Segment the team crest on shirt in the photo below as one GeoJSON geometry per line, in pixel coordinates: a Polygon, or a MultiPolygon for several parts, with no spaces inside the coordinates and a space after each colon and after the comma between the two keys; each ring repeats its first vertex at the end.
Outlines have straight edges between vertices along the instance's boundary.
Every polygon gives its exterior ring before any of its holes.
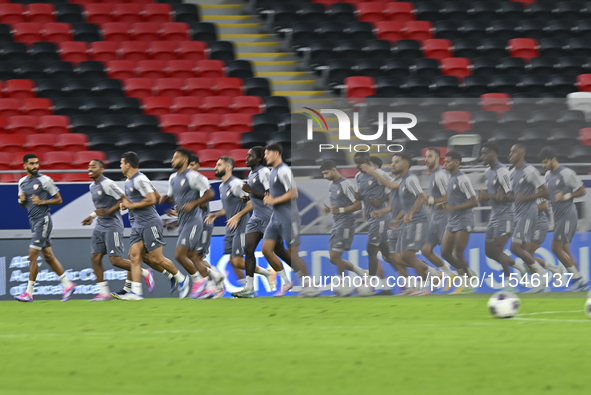
{"type": "Polygon", "coordinates": [[[34,184],[33,187],[34,190],[37,190],[39,186],[39,184],[34,184]]]}
{"type": "Polygon", "coordinates": [[[435,181],[433,181],[433,187],[435,187],[435,181]]]}
{"type": "Polygon", "coordinates": [[[337,190],[336,194],[337,192],[337,195],[339,195],[341,191],[339,190],[337,190]]]}
{"type": "Polygon", "coordinates": [[[186,181],[186,179],[182,179],[180,184],[182,188],[182,185],[183,187],[186,181]]]}
{"type": "Polygon", "coordinates": [[[372,185],[373,183],[372,179],[371,181],[370,179],[368,182],[368,185],[372,185]]]}
{"type": "Polygon", "coordinates": [[[231,191],[229,189],[226,194],[226,196],[229,196],[231,191]]]}
{"type": "Polygon", "coordinates": [[[97,194],[98,192],[98,195],[102,195],[102,190],[98,190],[97,194]]]}
{"type": "Polygon", "coordinates": [[[453,184],[452,190],[453,188],[455,191],[457,184],[453,184]]]}
{"type": "Polygon", "coordinates": [[[252,181],[254,185],[256,183],[257,179],[256,177],[252,179],[254,180],[252,181]]]}
{"type": "Polygon", "coordinates": [[[524,181],[525,177],[522,177],[519,181],[520,184],[524,181]]]}
{"type": "Polygon", "coordinates": [[[132,187],[130,187],[130,192],[133,192],[134,190],[134,188],[132,187]]]}
{"type": "Polygon", "coordinates": [[[277,176],[274,177],[274,182],[277,182],[277,176]]]}
{"type": "Polygon", "coordinates": [[[556,182],[556,185],[559,185],[560,181],[559,178],[556,182]]]}
{"type": "Polygon", "coordinates": [[[497,181],[497,179],[494,179],[493,181],[493,185],[496,185],[497,181]]]}

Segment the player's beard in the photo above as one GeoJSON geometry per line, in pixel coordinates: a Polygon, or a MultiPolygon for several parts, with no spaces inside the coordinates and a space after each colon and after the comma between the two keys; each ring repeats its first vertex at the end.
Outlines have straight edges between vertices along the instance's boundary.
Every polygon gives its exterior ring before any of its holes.
{"type": "Polygon", "coordinates": [[[39,170],[40,169],[31,169],[33,170],[28,170],[28,173],[34,176],[38,174],[39,170]]]}
{"type": "Polygon", "coordinates": [[[226,170],[221,170],[223,171],[216,171],[214,175],[218,178],[221,178],[226,175],[226,170]]]}

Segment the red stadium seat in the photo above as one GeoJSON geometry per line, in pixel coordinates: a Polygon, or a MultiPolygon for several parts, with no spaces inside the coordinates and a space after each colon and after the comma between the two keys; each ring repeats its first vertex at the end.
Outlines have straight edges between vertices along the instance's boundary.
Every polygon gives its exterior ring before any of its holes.
{"type": "Polygon", "coordinates": [[[194,62],[190,60],[171,60],[166,63],[165,73],[168,77],[175,78],[179,78],[186,79],[191,78],[195,76],[194,66],[194,62]]]}
{"type": "Polygon", "coordinates": [[[113,78],[123,80],[136,77],[135,71],[134,62],[130,60],[113,60],[108,62],[107,63],[107,74],[109,78],[113,78]]]}
{"type": "MultiPolygon", "coordinates": [[[[10,165],[12,157],[11,153],[7,152],[3,152],[3,151],[0,145],[0,169],[1,171],[13,170],[10,165]]],[[[0,183],[9,183],[18,181],[17,175],[13,174],[0,174],[0,183]]],[[[0,135],[0,144],[1,144],[2,135],[0,135]]]]}
{"type": "Polygon", "coordinates": [[[248,132],[252,130],[252,115],[248,114],[226,114],[222,115],[220,125],[220,129],[226,131],[243,133],[248,132]]]}
{"type": "MultiPolygon", "coordinates": [[[[187,132],[189,133],[184,133],[178,136],[178,141],[179,145],[190,150],[194,152],[205,150],[208,148],[207,144],[210,138],[211,133],[205,132],[187,132]]],[[[203,164],[200,157],[200,163],[203,167],[203,164]]]]}
{"type": "Polygon", "coordinates": [[[454,130],[463,133],[467,130],[472,129],[471,119],[472,121],[471,113],[467,111],[449,111],[441,113],[443,129],[450,130],[454,130]]]}
{"type": "Polygon", "coordinates": [[[510,1],[518,2],[523,4],[524,8],[529,8],[530,4],[538,0],[512,0],[510,1]]]}
{"type": "Polygon", "coordinates": [[[218,114],[213,114],[209,113],[207,114],[197,114],[192,116],[192,121],[193,129],[197,132],[208,132],[210,133],[219,131],[219,125],[221,121],[221,116],[218,114]]]}
{"type": "Polygon", "coordinates": [[[180,96],[183,96],[183,88],[185,84],[183,80],[179,78],[160,78],[155,81],[155,92],[160,96],[166,96],[172,98],[180,96]]]}
{"type": "Polygon", "coordinates": [[[8,124],[6,128],[6,131],[12,134],[26,135],[35,134],[37,133],[38,117],[32,116],[26,116],[22,115],[20,116],[15,116],[8,118],[8,124]]]}
{"type": "Polygon", "coordinates": [[[423,52],[425,57],[439,60],[447,58],[453,57],[452,49],[452,44],[450,40],[444,39],[429,39],[424,41],[424,45],[423,52]]]}
{"type": "Polygon", "coordinates": [[[209,148],[216,149],[231,150],[241,148],[240,142],[241,136],[241,132],[218,132],[211,134],[209,144],[209,148]]]}
{"type": "Polygon", "coordinates": [[[14,30],[13,35],[15,41],[23,42],[29,45],[36,42],[42,41],[41,30],[41,25],[37,23],[24,22],[26,23],[17,23],[13,25],[14,30]]]}
{"type": "Polygon", "coordinates": [[[67,23],[45,23],[41,31],[43,40],[50,42],[59,43],[68,41],[72,41],[71,25],[67,23]]]}
{"type": "Polygon", "coordinates": [[[21,100],[13,98],[0,98],[0,116],[5,117],[9,117],[19,115],[21,114],[20,110],[21,106],[21,100]]]}
{"type": "Polygon", "coordinates": [[[359,77],[349,77],[345,78],[344,82],[346,87],[346,98],[364,98],[370,95],[375,95],[374,79],[370,77],[365,77],[361,76],[359,77]]]}
{"type": "Polygon", "coordinates": [[[105,23],[114,22],[115,20],[113,13],[114,9],[114,4],[110,3],[104,3],[96,4],[87,4],[84,8],[87,22],[96,24],[101,25],[105,23]]]}
{"type": "Polygon", "coordinates": [[[410,21],[415,19],[414,14],[414,7],[412,3],[408,2],[390,2],[385,5],[384,13],[387,19],[391,21],[397,21],[402,23],[410,21]]]}
{"type": "Polygon", "coordinates": [[[134,40],[150,42],[160,40],[159,27],[158,23],[144,22],[136,23],[131,25],[130,33],[134,40]]]}
{"type": "Polygon", "coordinates": [[[88,138],[85,134],[79,133],[63,133],[65,134],[56,135],[56,147],[61,151],[75,152],[84,151],[88,149],[88,138]]]}
{"type": "Polygon", "coordinates": [[[385,20],[386,17],[384,13],[384,4],[377,2],[365,2],[367,3],[362,3],[357,6],[357,16],[360,21],[369,22],[373,23],[385,20]]]}
{"type": "Polygon", "coordinates": [[[86,43],[84,42],[67,41],[65,42],[58,43],[60,57],[63,61],[67,61],[72,62],[76,66],[82,61],[88,60],[87,47],[86,43]]]}
{"type": "Polygon", "coordinates": [[[169,4],[160,4],[154,3],[152,4],[146,4],[144,8],[144,14],[143,12],[144,21],[148,22],[161,23],[171,22],[171,8],[169,4]]]}
{"type": "Polygon", "coordinates": [[[181,96],[173,99],[172,109],[174,113],[181,114],[185,114],[192,115],[200,113],[200,108],[202,104],[202,101],[200,97],[188,96],[181,96]]]}
{"type": "MultiPolygon", "coordinates": [[[[13,134],[9,135],[5,134],[0,134],[0,152],[13,153],[22,151],[23,147],[26,142],[25,136],[21,135],[13,134]]],[[[21,165],[22,163],[22,156],[21,158],[21,165]]]]}
{"type": "MultiPolygon", "coordinates": [[[[13,179],[11,182],[16,182],[22,177],[26,175],[23,166],[23,159],[26,154],[31,153],[30,151],[28,152],[22,150],[19,152],[14,152],[11,154],[11,159],[10,164],[11,170],[18,170],[22,172],[21,174],[16,174],[12,175],[13,179]]],[[[43,163],[44,155],[40,154],[41,153],[36,153],[38,157],[40,163],[43,163]]],[[[54,179],[53,175],[50,176],[54,179]]]]}
{"type": "Polygon", "coordinates": [[[54,16],[55,8],[52,4],[38,3],[30,4],[26,7],[25,14],[29,22],[39,23],[42,24],[54,22],[55,20],[54,16]]]}
{"type": "Polygon", "coordinates": [[[582,145],[591,145],[591,128],[583,128],[579,130],[579,140],[582,145]]]}
{"type": "Polygon", "coordinates": [[[245,149],[240,148],[231,150],[230,155],[234,160],[235,162],[235,167],[246,167],[246,157],[248,153],[249,149],[245,149]]]}
{"type": "Polygon", "coordinates": [[[210,96],[203,99],[202,111],[205,113],[220,114],[225,114],[231,112],[230,107],[232,99],[231,97],[219,96],[210,96]]]}
{"type": "Polygon", "coordinates": [[[528,62],[531,58],[539,56],[539,52],[537,48],[538,45],[536,39],[526,38],[517,38],[509,40],[509,51],[512,57],[518,57],[523,59],[528,62]]]}
{"type": "Polygon", "coordinates": [[[2,23],[11,25],[25,22],[25,7],[21,4],[0,4],[0,23],[2,23]]]}
{"type": "Polygon", "coordinates": [[[180,42],[190,40],[189,33],[190,28],[188,24],[181,22],[166,22],[161,25],[162,27],[161,35],[163,40],[168,41],[180,42]]]}
{"type": "Polygon", "coordinates": [[[11,98],[22,99],[31,98],[35,96],[34,89],[34,82],[30,80],[18,79],[13,80],[5,81],[2,91],[4,97],[11,98]]]}
{"type": "Polygon", "coordinates": [[[26,137],[26,142],[23,148],[39,153],[44,154],[56,150],[55,146],[56,142],[56,136],[51,134],[32,134],[27,136],[26,137]]]}
{"type": "Polygon", "coordinates": [[[163,41],[157,41],[148,43],[148,49],[147,53],[151,59],[166,61],[176,60],[177,58],[178,47],[173,42],[163,41]]]}
{"type": "Polygon", "coordinates": [[[454,76],[461,80],[465,77],[471,74],[470,64],[471,66],[470,59],[464,58],[448,58],[440,60],[442,68],[442,74],[449,76],[454,76]]]}
{"type": "Polygon", "coordinates": [[[101,62],[105,63],[112,60],[117,60],[117,51],[118,47],[116,43],[108,41],[100,41],[98,42],[94,42],[90,44],[90,53],[92,60],[101,62]]]}
{"type": "Polygon", "coordinates": [[[198,152],[201,167],[215,167],[216,164],[220,157],[226,155],[228,151],[216,149],[209,149],[207,150],[202,150],[198,152]]]}
{"type": "Polygon", "coordinates": [[[181,135],[190,131],[191,120],[191,116],[186,114],[165,114],[160,117],[160,122],[162,130],[166,133],[170,133],[175,134],[177,138],[181,135]]]}
{"type": "Polygon", "coordinates": [[[39,118],[39,124],[38,128],[40,132],[47,134],[55,134],[55,135],[67,133],[69,132],[69,117],[61,115],[47,115],[39,118]]]}
{"type": "Polygon", "coordinates": [[[232,99],[231,109],[232,109],[234,113],[245,114],[254,115],[262,112],[262,108],[263,103],[261,98],[257,96],[237,96],[232,99]]]}
{"type": "Polygon", "coordinates": [[[116,21],[129,24],[141,22],[143,21],[142,13],[143,9],[142,5],[138,4],[115,4],[113,15],[116,21]]]}
{"type": "Polygon", "coordinates": [[[6,128],[8,124],[7,118],[5,117],[0,116],[0,135],[6,132],[6,128]]]}
{"type": "Polygon", "coordinates": [[[202,60],[197,62],[197,68],[199,77],[206,78],[221,78],[225,77],[225,73],[224,69],[225,65],[223,61],[219,60],[202,60]]]}
{"type": "Polygon", "coordinates": [[[136,62],[137,61],[146,60],[149,58],[148,47],[148,42],[132,41],[125,41],[120,43],[119,48],[119,55],[121,59],[128,60],[136,62]]]}
{"type": "Polygon", "coordinates": [[[173,103],[172,99],[168,97],[158,96],[152,97],[147,97],[142,100],[143,106],[143,112],[149,115],[159,116],[171,113],[172,102],[173,103]]]}
{"type": "Polygon", "coordinates": [[[425,21],[409,21],[404,24],[404,28],[405,38],[413,40],[422,41],[433,38],[432,31],[432,26],[431,22],[425,21]]]}
{"type": "Polygon", "coordinates": [[[21,112],[25,115],[41,116],[48,115],[52,115],[52,104],[50,100],[45,98],[30,98],[22,100],[21,112]]]}
{"type": "Polygon", "coordinates": [[[399,40],[404,39],[403,23],[398,21],[382,21],[374,24],[377,30],[377,35],[378,39],[385,40],[389,41],[392,44],[399,40]]]}
{"type": "Polygon", "coordinates": [[[130,40],[129,31],[129,25],[125,23],[117,22],[110,22],[102,24],[102,34],[105,41],[111,41],[119,43],[130,40]]]}
{"type": "Polygon", "coordinates": [[[214,90],[215,94],[219,96],[223,96],[234,97],[243,95],[243,88],[242,79],[238,78],[229,77],[225,78],[218,78],[215,83],[214,90]]]}
{"type": "Polygon", "coordinates": [[[126,0],[130,3],[139,4],[144,5],[144,6],[153,2],[153,0],[126,0]]]}
{"type": "Polygon", "coordinates": [[[94,159],[98,159],[102,161],[106,161],[106,154],[101,151],[79,151],[74,154],[74,159],[73,164],[78,168],[83,167],[87,167],[88,163],[94,159]]]}
{"type": "Polygon", "coordinates": [[[591,74],[581,74],[577,76],[577,88],[578,86],[579,91],[590,92],[591,92],[591,74]]]}
{"type": "Polygon", "coordinates": [[[503,113],[511,109],[510,99],[510,95],[502,93],[488,93],[480,96],[480,102],[481,106],[484,111],[491,111],[495,112],[501,117],[503,113]]]}
{"type": "Polygon", "coordinates": [[[136,73],[139,77],[144,78],[151,78],[156,79],[165,77],[165,62],[157,60],[142,60],[137,62],[136,73]]]}
{"type": "Polygon", "coordinates": [[[139,99],[143,99],[147,97],[153,96],[153,90],[154,82],[152,79],[144,78],[130,78],[123,81],[126,95],[130,97],[134,97],[139,99]]]}
{"type": "Polygon", "coordinates": [[[208,57],[206,55],[207,45],[205,42],[199,41],[182,41],[177,43],[179,48],[178,55],[181,59],[196,61],[204,60],[208,57]]]}
{"type": "Polygon", "coordinates": [[[212,88],[216,81],[212,78],[191,78],[186,80],[185,90],[185,94],[188,96],[204,97],[213,96],[212,88]]]}

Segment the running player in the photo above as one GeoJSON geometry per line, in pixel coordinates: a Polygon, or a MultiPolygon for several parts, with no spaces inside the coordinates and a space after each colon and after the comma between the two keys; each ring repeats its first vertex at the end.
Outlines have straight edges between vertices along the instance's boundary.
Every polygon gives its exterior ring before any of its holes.
{"type": "MultiPolygon", "coordinates": [[[[165,202],[171,204],[173,200],[178,204],[179,234],[177,245],[175,249],[175,258],[185,269],[191,277],[193,284],[189,297],[194,299],[203,295],[209,276],[216,282],[223,282],[223,276],[216,271],[211,270],[206,266],[197,250],[203,230],[203,217],[200,206],[205,204],[215,196],[206,177],[188,168],[192,152],[183,148],[179,148],[175,151],[172,161],[172,167],[178,171],[170,176],[168,193],[160,198],[160,204],[165,202]]],[[[213,296],[209,290],[204,297],[207,298],[213,296]]]]}
{"type": "Polygon", "coordinates": [[[465,290],[469,292],[473,290],[467,278],[474,275],[467,263],[464,256],[464,252],[468,242],[470,234],[474,226],[474,219],[473,208],[478,206],[478,200],[470,179],[460,170],[460,166],[462,159],[461,155],[456,151],[450,151],[445,154],[444,167],[450,174],[447,186],[447,201],[437,204],[435,208],[441,208],[448,212],[448,223],[442,239],[441,253],[443,257],[457,270],[459,274],[465,277],[465,290]]]}
{"type": "MultiPolygon", "coordinates": [[[[243,285],[246,285],[243,279],[243,270],[245,270],[244,253],[245,235],[246,227],[248,220],[247,214],[252,210],[252,206],[245,203],[242,198],[248,195],[242,189],[243,182],[232,174],[234,167],[234,161],[231,157],[225,156],[221,156],[215,166],[215,175],[222,180],[219,189],[220,197],[223,208],[219,211],[208,215],[205,222],[211,224],[218,218],[223,216],[227,217],[224,254],[230,254],[230,261],[239,279],[243,285]]],[[[271,285],[274,281],[275,273],[255,265],[254,272],[264,275],[269,281],[271,285]]]]}
{"type": "Polygon", "coordinates": [[[178,285],[180,298],[184,298],[189,291],[189,278],[178,271],[172,262],[163,256],[162,249],[165,243],[162,237],[162,221],[156,210],[155,205],[158,201],[155,189],[148,178],[139,171],[139,156],[134,152],[129,151],[122,155],[120,166],[123,174],[127,179],[125,183],[125,194],[120,205],[120,209],[129,209],[133,218],[130,242],[129,258],[131,262],[131,292],[115,296],[123,300],[143,300],[141,284],[139,280],[141,273],[142,252],[146,251],[150,262],[156,264],[173,275],[178,285]]]}
{"type": "Polygon", "coordinates": [[[555,152],[550,147],[546,147],[540,152],[539,157],[546,172],[545,179],[549,194],[549,198],[554,215],[555,222],[553,239],[552,244],[552,250],[559,260],[573,276],[573,282],[569,289],[573,291],[582,291],[587,290],[587,285],[578,269],[576,261],[570,250],[570,244],[576,231],[578,218],[576,209],[573,198],[584,196],[586,192],[583,184],[572,169],[561,166],[557,160],[555,152]]]}
{"type": "Polygon", "coordinates": [[[18,181],[18,203],[27,210],[32,233],[32,238],[29,247],[29,255],[30,269],[28,285],[25,292],[15,297],[15,300],[23,302],[33,302],[34,287],[38,272],[38,257],[40,252],[48,264],[58,276],[63,288],[62,301],[68,301],[74,292],[76,284],[68,279],[61,264],[55,256],[51,247],[52,220],[49,205],[62,205],[62,199],[59,190],[51,178],[39,172],[39,158],[33,154],[26,154],[23,159],[23,165],[27,175],[18,181]]]}
{"type": "MultiPolygon", "coordinates": [[[[98,294],[92,301],[104,301],[112,299],[107,281],[104,280],[102,264],[102,259],[106,254],[113,266],[129,271],[131,267],[130,261],[123,258],[123,234],[124,226],[119,207],[123,193],[116,183],[103,175],[105,163],[98,159],[94,159],[89,163],[88,172],[94,182],[90,184],[89,188],[95,209],[91,214],[82,221],[82,225],[91,225],[94,219],[98,219],[91,238],[91,260],[94,272],[97,278],[98,294]]],[[[151,269],[142,269],[142,276],[148,287],[149,292],[153,291],[155,285],[151,269]]]]}
{"type": "Polygon", "coordinates": [[[513,198],[508,194],[512,191],[511,178],[510,173],[507,167],[498,161],[498,156],[499,148],[494,142],[488,142],[483,144],[481,151],[481,159],[484,165],[489,167],[485,173],[486,181],[486,189],[481,190],[479,194],[479,200],[480,204],[485,204],[488,200],[492,206],[489,221],[486,232],[485,243],[485,250],[486,256],[498,262],[502,265],[505,278],[509,280],[510,272],[509,267],[513,267],[523,275],[527,272],[525,266],[522,262],[517,262],[503,252],[506,244],[512,234],[512,224],[514,215],[513,202],[513,198]]]}
{"type": "Polygon", "coordinates": [[[377,169],[381,169],[383,165],[383,161],[379,157],[375,156],[370,156],[370,161],[373,167],[377,169]]]}
{"type": "Polygon", "coordinates": [[[532,242],[536,228],[538,215],[538,207],[537,200],[540,198],[548,198],[548,192],[543,179],[537,169],[533,166],[525,162],[526,147],[522,144],[518,143],[511,148],[509,156],[509,161],[514,165],[514,170],[511,176],[512,180],[512,193],[509,198],[514,198],[514,218],[513,227],[514,231],[511,243],[511,251],[525,262],[529,266],[532,273],[542,274],[546,272],[530,253],[531,248],[527,245],[532,242]]]}
{"type": "MultiPolygon", "coordinates": [[[[288,245],[288,251],[291,257],[292,267],[301,278],[308,275],[306,264],[299,255],[300,240],[299,236],[301,220],[296,201],[298,194],[292,171],[282,160],[283,147],[277,143],[272,143],[265,148],[265,159],[268,165],[273,167],[269,177],[269,193],[265,195],[263,201],[265,205],[272,206],[273,212],[263,237],[263,254],[269,263],[273,262],[272,267],[280,266],[280,260],[274,251],[278,242],[285,241],[288,245]]],[[[310,286],[306,287],[302,283],[302,290],[299,296],[304,297],[316,297],[320,292],[316,287],[310,286]]],[[[284,285],[275,296],[284,296],[290,289],[284,285]]]]}
{"type": "MultiPolygon", "coordinates": [[[[361,210],[361,203],[355,199],[355,190],[353,184],[348,180],[342,177],[337,168],[335,162],[331,160],[327,160],[321,165],[320,169],[324,178],[330,181],[329,189],[330,207],[324,204],[322,211],[325,215],[329,213],[333,214],[333,225],[331,237],[329,243],[330,254],[329,258],[331,263],[335,265],[341,278],[345,270],[351,271],[361,276],[365,275],[365,270],[343,259],[342,256],[343,251],[349,251],[355,234],[355,212],[361,210]]],[[[340,296],[347,296],[354,290],[349,287],[338,287],[336,293],[340,296]]]]}

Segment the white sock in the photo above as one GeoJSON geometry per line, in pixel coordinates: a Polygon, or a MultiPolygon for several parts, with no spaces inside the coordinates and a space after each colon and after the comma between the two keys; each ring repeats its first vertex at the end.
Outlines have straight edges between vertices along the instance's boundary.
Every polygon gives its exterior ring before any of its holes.
{"type": "Polygon", "coordinates": [[[142,278],[143,277],[147,277],[149,275],[149,271],[146,269],[142,268],[141,271],[142,278]]]}
{"type": "Polygon", "coordinates": [[[209,277],[217,283],[223,279],[223,275],[218,271],[212,268],[207,268],[207,272],[209,277]]]}
{"type": "MultiPolygon", "coordinates": [[[[524,275],[526,273],[526,269],[525,265],[521,262],[519,262],[515,261],[513,267],[521,273],[521,275],[524,275]]],[[[536,265],[537,263],[540,267],[539,263],[536,262],[536,265]]]]}
{"type": "Polygon", "coordinates": [[[364,273],[365,275],[365,270],[357,266],[353,265],[353,272],[357,274],[358,275],[363,277],[364,273]]]}
{"type": "Polygon", "coordinates": [[[545,273],[545,269],[536,261],[531,267],[533,268],[535,272],[539,274],[543,274],[545,273]]]}
{"type": "Polygon", "coordinates": [[[203,278],[198,271],[194,274],[190,275],[193,282],[194,283],[201,281],[203,278]]]}
{"type": "Polygon", "coordinates": [[[71,286],[72,284],[72,282],[67,278],[66,273],[63,273],[59,278],[60,281],[64,287],[65,288],[67,288],[71,286]]]}
{"type": "Polygon", "coordinates": [[[131,289],[134,294],[141,296],[143,293],[142,286],[140,282],[131,282],[131,289]]]}
{"type": "Polygon", "coordinates": [[[577,279],[582,277],[582,276],[578,269],[575,265],[571,265],[573,266],[567,267],[567,270],[571,273],[573,273],[573,279],[577,279]]]}
{"type": "Polygon", "coordinates": [[[26,292],[29,293],[32,297],[34,288],[35,282],[35,281],[28,281],[27,290],[26,292]]]}
{"type": "Polygon", "coordinates": [[[272,274],[271,273],[269,270],[261,268],[261,267],[256,266],[255,269],[255,273],[263,275],[266,277],[268,277],[272,274]]]}
{"type": "Polygon", "coordinates": [[[252,291],[254,288],[253,277],[249,276],[246,276],[246,282],[245,289],[252,291]]]}
{"type": "Polygon", "coordinates": [[[444,266],[440,268],[439,269],[449,277],[455,276],[454,275],[454,274],[449,267],[447,267],[444,263],[444,266]]]}
{"type": "Polygon", "coordinates": [[[182,282],[185,278],[185,276],[179,271],[174,275],[173,276],[179,283],[182,282]]]}
{"type": "Polygon", "coordinates": [[[243,277],[243,279],[239,279],[238,282],[244,287],[246,283],[246,281],[243,277]]]}
{"type": "Polygon", "coordinates": [[[430,277],[435,277],[439,276],[439,271],[436,269],[430,266],[429,265],[426,272],[430,274],[430,277]]]}
{"type": "Polygon", "coordinates": [[[546,264],[546,269],[553,273],[561,273],[561,270],[560,266],[554,265],[547,263],[546,264]]]}
{"type": "Polygon", "coordinates": [[[110,293],[109,287],[107,281],[102,281],[104,282],[97,283],[97,285],[99,289],[99,294],[104,295],[109,295],[110,293]]]}
{"type": "Polygon", "coordinates": [[[126,279],[125,284],[123,289],[127,292],[131,292],[131,283],[132,285],[131,281],[127,280],[126,279]]]}
{"type": "Polygon", "coordinates": [[[285,270],[282,270],[277,272],[277,273],[283,280],[284,284],[286,284],[286,285],[291,283],[290,279],[288,278],[286,273],[285,270]]]}
{"type": "Polygon", "coordinates": [[[390,290],[391,288],[387,285],[387,281],[384,279],[380,279],[378,287],[381,289],[386,290],[390,290]]]}
{"type": "Polygon", "coordinates": [[[172,279],[174,277],[171,273],[166,270],[163,270],[162,274],[166,276],[168,279],[172,279]]]}

